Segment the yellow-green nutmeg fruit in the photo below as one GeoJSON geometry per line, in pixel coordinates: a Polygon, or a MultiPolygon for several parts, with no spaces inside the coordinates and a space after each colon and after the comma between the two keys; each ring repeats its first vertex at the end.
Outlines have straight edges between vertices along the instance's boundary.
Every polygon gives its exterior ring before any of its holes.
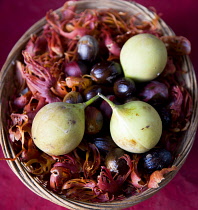
{"type": "Polygon", "coordinates": [[[154,79],[161,74],[164,69],[167,62],[167,50],[165,45],[160,39],[155,36],[154,35],[145,33],[146,34],[139,34],[132,37],[128,40],[126,42],[121,49],[120,60],[124,73],[125,77],[127,77],[131,78],[136,81],[142,82],[149,81],[154,79]]]}

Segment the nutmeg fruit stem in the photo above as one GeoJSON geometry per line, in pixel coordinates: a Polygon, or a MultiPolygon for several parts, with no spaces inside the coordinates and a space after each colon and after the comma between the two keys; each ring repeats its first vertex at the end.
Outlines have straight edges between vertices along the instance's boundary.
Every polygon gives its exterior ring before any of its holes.
{"type": "Polygon", "coordinates": [[[86,107],[93,103],[93,102],[99,98],[99,95],[97,95],[93,97],[87,101],[83,103],[85,106],[86,107]]]}

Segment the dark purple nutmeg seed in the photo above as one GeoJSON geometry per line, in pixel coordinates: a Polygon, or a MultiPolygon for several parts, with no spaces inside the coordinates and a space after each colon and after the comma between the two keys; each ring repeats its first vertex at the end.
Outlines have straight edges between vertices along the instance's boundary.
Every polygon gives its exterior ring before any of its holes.
{"type": "Polygon", "coordinates": [[[96,58],[98,54],[99,49],[98,42],[94,37],[89,35],[86,35],[82,37],[79,41],[77,47],[78,55],[79,59],[90,62],[93,62],[96,58]]]}
{"type": "Polygon", "coordinates": [[[103,87],[99,85],[93,85],[91,86],[86,89],[85,90],[83,93],[84,96],[86,101],[87,101],[95,96],[99,93],[102,93],[103,91],[103,87]]]}
{"type": "Polygon", "coordinates": [[[81,76],[88,73],[89,69],[89,68],[86,64],[81,61],[72,61],[70,62],[65,64],[64,72],[66,76],[82,77],[81,76]]]}
{"type": "Polygon", "coordinates": [[[149,151],[143,154],[142,155],[138,163],[138,170],[146,174],[150,174],[157,170],[162,170],[160,169],[166,168],[170,166],[172,160],[172,156],[170,152],[168,150],[161,148],[154,148],[149,151]]]}
{"type": "Polygon", "coordinates": [[[105,164],[108,169],[112,172],[123,174],[128,170],[128,167],[125,160],[120,158],[121,157],[125,154],[126,154],[126,151],[125,151],[120,148],[114,148],[110,150],[105,159],[105,164]]]}
{"type": "Polygon", "coordinates": [[[97,137],[92,140],[92,141],[99,150],[101,152],[106,154],[107,153],[112,149],[118,148],[117,147],[117,146],[110,136],[105,136],[103,137],[97,137]]]}
{"type": "Polygon", "coordinates": [[[140,93],[139,96],[142,100],[151,104],[155,106],[156,105],[164,103],[168,98],[169,97],[168,88],[165,84],[157,81],[151,81],[146,85],[140,93]]]}
{"type": "Polygon", "coordinates": [[[124,77],[119,79],[114,83],[114,87],[113,87],[115,95],[120,98],[123,99],[124,99],[134,96],[134,94],[136,90],[135,83],[132,79],[124,77]]]}
{"type": "Polygon", "coordinates": [[[122,70],[120,64],[116,62],[112,61],[105,61],[98,63],[93,66],[90,73],[92,80],[99,84],[111,84],[122,74],[122,70]]]}

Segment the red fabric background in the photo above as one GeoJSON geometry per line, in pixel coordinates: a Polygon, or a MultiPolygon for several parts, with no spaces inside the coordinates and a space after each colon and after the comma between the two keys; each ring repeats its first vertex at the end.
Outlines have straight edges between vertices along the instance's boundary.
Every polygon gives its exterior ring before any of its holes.
{"type": "MultiPolygon", "coordinates": [[[[183,167],[172,181],[158,193],[151,198],[133,207],[126,209],[129,210],[159,210],[176,210],[174,209],[191,210],[198,209],[198,169],[197,165],[198,155],[198,135],[196,135],[194,145],[183,167]]],[[[28,28],[37,21],[44,16],[49,9],[55,9],[63,5],[66,0],[21,0],[17,1],[13,0],[0,0],[0,68],[1,68],[9,52],[15,43],[28,28]]],[[[196,72],[198,76],[198,59],[196,59],[198,46],[198,29],[197,25],[198,15],[198,5],[197,0],[159,0],[137,0],[137,2],[147,7],[152,6],[156,8],[158,12],[163,13],[162,17],[165,21],[175,32],[178,35],[186,36],[192,42],[192,52],[190,56],[196,72]]],[[[13,173],[5,161],[0,161],[0,210],[47,210],[51,209],[56,210],[64,210],[66,209],[50,202],[38,196],[29,190],[13,173]]],[[[1,149],[0,150],[0,157],[3,156],[1,149]]]]}

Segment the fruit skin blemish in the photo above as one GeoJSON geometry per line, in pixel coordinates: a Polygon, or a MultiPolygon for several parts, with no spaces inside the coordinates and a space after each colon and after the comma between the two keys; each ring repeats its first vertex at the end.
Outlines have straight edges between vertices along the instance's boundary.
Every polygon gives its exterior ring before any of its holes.
{"type": "Polygon", "coordinates": [[[160,117],[158,113],[152,106],[145,102],[141,101],[133,101],[120,105],[116,105],[111,101],[101,94],[99,92],[99,96],[105,100],[111,107],[113,111],[110,122],[110,131],[112,138],[117,145],[126,151],[134,153],[142,153],[146,152],[154,147],[159,142],[162,132],[162,122],[160,117]]]}
{"type": "Polygon", "coordinates": [[[80,143],[82,141],[85,130],[85,114],[84,109],[89,105],[95,101],[99,96],[95,96],[88,101],[83,103],[73,104],[62,102],[54,102],[46,105],[39,110],[36,115],[33,121],[32,126],[32,134],[33,140],[36,146],[41,150],[46,153],[50,155],[55,155],[55,156],[67,154],[76,148],[80,143]]]}

